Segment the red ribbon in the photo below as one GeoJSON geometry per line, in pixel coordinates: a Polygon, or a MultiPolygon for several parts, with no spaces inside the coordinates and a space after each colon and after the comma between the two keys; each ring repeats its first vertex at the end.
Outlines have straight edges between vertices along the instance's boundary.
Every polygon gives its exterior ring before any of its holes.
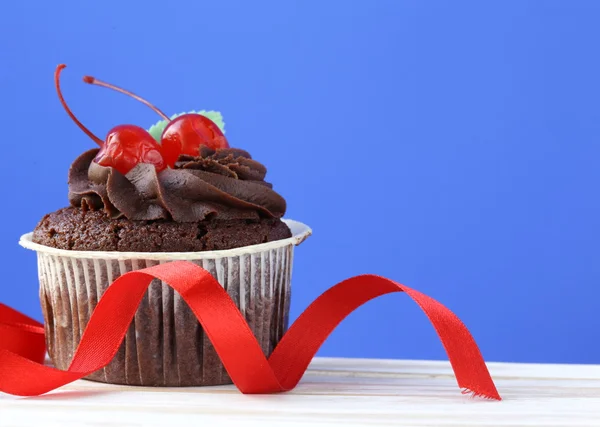
{"type": "Polygon", "coordinates": [[[115,280],[102,297],[92,315],[68,370],[63,371],[44,365],[45,347],[43,325],[0,303],[0,391],[15,395],[30,396],[43,394],[88,375],[106,366],[117,352],[143,296],[152,280],[157,278],[170,285],[188,304],[206,332],[232,380],[242,393],[252,394],[281,392],[291,390],[297,385],[318,349],[333,330],[346,316],[365,303],[379,296],[394,292],[404,292],[418,304],[432,323],[444,346],[460,387],[466,392],[492,399],[501,399],[474,340],[465,326],[450,310],[426,295],[388,279],[372,275],[357,276],[344,281],[327,290],[308,307],[288,330],[270,357],[266,358],[248,325],[238,309],[222,287],[209,272],[190,262],[178,261],[127,273],[115,280]]]}

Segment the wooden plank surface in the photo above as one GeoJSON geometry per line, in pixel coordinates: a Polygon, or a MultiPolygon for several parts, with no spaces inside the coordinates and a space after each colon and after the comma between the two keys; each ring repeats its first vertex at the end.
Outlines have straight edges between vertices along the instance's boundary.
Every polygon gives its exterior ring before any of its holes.
{"type": "Polygon", "coordinates": [[[21,398],[0,394],[0,426],[159,426],[163,427],[228,425],[241,426],[338,426],[379,425],[398,426],[600,426],[600,365],[536,365],[496,363],[488,364],[504,401],[496,402],[461,395],[448,362],[316,358],[299,386],[290,393],[275,395],[243,396],[232,386],[204,388],[146,388],[117,386],[79,381],[47,395],[33,398],[21,398]]]}

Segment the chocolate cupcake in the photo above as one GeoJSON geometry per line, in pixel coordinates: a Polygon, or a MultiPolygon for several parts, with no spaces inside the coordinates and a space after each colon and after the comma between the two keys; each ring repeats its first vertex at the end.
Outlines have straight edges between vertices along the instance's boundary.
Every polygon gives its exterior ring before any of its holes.
{"type": "MultiPolygon", "coordinates": [[[[31,233],[23,235],[20,244],[37,252],[41,301],[45,322],[48,351],[54,365],[60,369],[67,369],[94,308],[104,292],[116,278],[127,272],[171,261],[188,260],[206,269],[222,284],[249,324],[265,354],[270,354],[288,327],[293,249],[312,232],[302,223],[283,219],[287,203],[265,180],[267,169],[244,150],[231,148],[217,124],[204,115],[193,113],[164,121],[159,140],[137,127],[116,127],[98,149],[86,151],[73,162],[68,178],[70,206],[46,215],[31,233]]],[[[87,377],[93,380],[118,384],[154,386],[193,386],[226,384],[231,382],[211,343],[186,303],[167,284],[154,280],[147,291],[120,349],[109,365],[87,377]]],[[[58,79],[63,66],[59,66],[55,77],[59,96],[71,118],[94,138],[74,117],[62,99],[58,79]]],[[[96,79],[86,78],[88,83],[98,83],[96,79]]]]}

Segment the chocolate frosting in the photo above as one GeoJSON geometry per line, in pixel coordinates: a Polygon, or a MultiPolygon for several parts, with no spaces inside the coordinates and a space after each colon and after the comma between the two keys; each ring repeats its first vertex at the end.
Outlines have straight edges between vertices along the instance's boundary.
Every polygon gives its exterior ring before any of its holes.
{"type": "Polygon", "coordinates": [[[281,218],[286,210],[286,201],[272,189],[272,185],[264,181],[266,169],[262,164],[256,161],[244,150],[227,148],[215,151],[203,146],[198,157],[181,156],[173,169],[166,169],[158,173],[153,165],[139,164],[125,176],[113,168],[102,166],[94,162],[98,149],[85,152],[74,161],[69,171],[69,200],[72,206],[95,210],[103,209],[110,218],[126,217],[131,220],[148,220],[171,219],[177,222],[196,222],[215,217],[221,219],[253,219],[262,217],[281,218]]]}

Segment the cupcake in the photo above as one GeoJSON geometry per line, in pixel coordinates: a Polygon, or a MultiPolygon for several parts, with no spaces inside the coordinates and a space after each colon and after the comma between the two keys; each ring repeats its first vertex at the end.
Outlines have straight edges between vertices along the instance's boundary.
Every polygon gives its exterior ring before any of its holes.
{"type": "MultiPolygon", "coordinates": [[[[70,206],[45,215],[32,232],[21,237],[21,246],[37,251],[41,301],[49,355],[56,368],[67,369],[94,308],[104,292],[116,278],[127,272],[171,261],[189,260],[209,271],[222,285],[246,319],[266,356],[270,355],[288,327],[293,248],[311,234],[310,229],[301,223],[283,219],[287,203],[265,179],[268,170],[245,150],[230,147],[217,113],[192,113],[169,117],[142,99],[124,90],[90,77],[83,78],[85,82],[112,88],[135,97],[157,111],[164,119],[148,131],[134,125],[120,125],[110,131],[105,141],[100,140],[77,120],[62,97],[59,80],[63,64],[56,69],[55,80],[59,98],[69,116],[100,146],[80,155],[72,164],[68,174],[68,198],[70,206]]],[[[116,384],[155,386],[196,386],[232,383],[211,343],[186,303],[166,284],[153,280],[116,356],[105,368],[90,375],[87,379],[116,384]]]]}

